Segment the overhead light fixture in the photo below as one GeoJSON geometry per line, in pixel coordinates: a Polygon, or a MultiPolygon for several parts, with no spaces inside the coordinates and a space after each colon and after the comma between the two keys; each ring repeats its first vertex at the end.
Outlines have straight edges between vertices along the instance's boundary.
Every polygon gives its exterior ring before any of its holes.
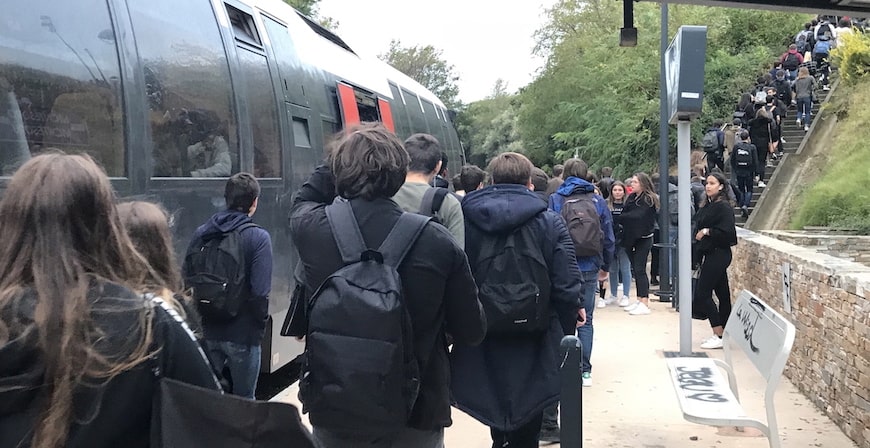
{"type": "Polygon", "coordinates": [[[633,47],[637,46],[638,38],[638,30],[634,26],[633,20],[634,18],[634,0],[623,0],[624,6],[624,27],[620,29],[620,40],[619,45],[622,47],[633,47]]]}

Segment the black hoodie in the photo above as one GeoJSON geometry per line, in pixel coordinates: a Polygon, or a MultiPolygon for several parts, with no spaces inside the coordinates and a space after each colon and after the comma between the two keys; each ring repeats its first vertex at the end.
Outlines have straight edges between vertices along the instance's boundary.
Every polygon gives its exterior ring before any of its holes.
{"type": "MultiPolygon", "coordinates": [[[[73,421],[65,448],[83,448],[148,447],[151,418],[151,404],[157,381],[152,369],[159,366],[163,376],[214,390],[221,390],[193,337],[164,310],[155,306],[153,317],[153,350],[160,350],[157,360],[147,361],[104,382],[92,379],[74,389],[73,421]]],[[[0,311],[0,317],[5,323],[20,322],[12,331],[9,340],[0,346],[0,448],[28,447],[44,398],[41,393],[44,383],[45,366],[38,345],[38,336],[33,323],[36,298],[34,292],[26,292],[15,305],[0,311]]],[[[96,349],[105,355],[115,359],[127,357],[139,339],[139,334],[130,330],[140,328],[139,321],[143,308],[151,306],[145,299],[118,285],[108,283],[91,288],[89,299],[94,306],[91,312],[91,320],[106,336],[97,343],[96,349]],[[98,311],[96,304],[109,306],[116,311],[98,311]]]]}

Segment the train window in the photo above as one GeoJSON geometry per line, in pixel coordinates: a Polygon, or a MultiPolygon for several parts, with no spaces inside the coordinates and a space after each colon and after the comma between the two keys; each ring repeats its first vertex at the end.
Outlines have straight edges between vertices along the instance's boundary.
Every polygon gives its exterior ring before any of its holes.
{"type": "Polygon", "coordinates": [[[261,48],[263,47],[252,16],[230,5],[226,4],[226,9],[232,28],[234,36],[236,40],[261,48]]]}
{"type": "Polygon", "coordinates": [[[31,0],[24,6],[5,8],[0,17],[0,136],[0,175],[9,176],[32,156],[54,147],[69,153],[87,153],[101,163],[109,176],[122,177],[126,175],[125,146],[119,60],[112,24],[105,0],[84,0],[73,2],[60,2],[48,0],[31,0]]]}
{"type": "Polygon", "coordinates": [[[374,96],[356,90],[355,93],[360,122],[374,122],[381,121],[376,100],[374,96]]]}
{"type": "Polygon", "coordinates": [[[327,152],[332,150],[331,146],[334,142],[336,140],[342,135],[339,133],[341,129],[337,123],[331,121],[323,120],[322,123],[322,131],[324,146],[324,156],[327,152]]]}
{"type": "Polygon", "coordinates": [[[441,144],[442,148],[446,149],[449,147],[445,139],[444,134],[440,120],[437,115],[435,105],[430,101],[421,98],[421,103],[425,113],[425,118],[429,125],[429,133],[437,138],[441,144]]]}
{"type": "Polygon", "coordinates": [[[266,16],[261,16],[277,63],[279,78],[285,101],[301,105],[309,104],[306,99],[298,66],[299,62],[295,46],[286,26],[266,16]]]}
{"type": "Polygon", "coordinates": [[[278,115],[275,95],[266,58],[262,55],[239,47],[238,53],[242,74],[246,89],[249,117],[254,145],[254,175],[261,178],[280,177],[282,164],[277,121],[278,115]]]}
{"type": "Polygon", "coordinates": [[[303,119],[304,118],[293,117],[293,125],[294,145],[297,147],[301,147],[310,148],[311,146],[310,137],[307,120],[303,119]]]}
{"type": "Polygon", "coordinates": [[[170,0],[155,0],[147,2],[128,2],[132,22],[143,67],[152,144],[153,177],[227,177],[239,170],[239,160],[235,117],[231,92],[232,87],[226,55],[214,13],[209,2],[201,2],[170,0]]]}
{"type": "Polygon", "coordinates": [[[392,114],[396,133],[400,138],[406,138],[411,134],[410,127],[406,113],[406,106],[402,98],[402,96],[397,86],[391,82],[389,84],[393,99],[391,103],[392,114]]]}
{"type": "Polygon", "coordinates": [[[406,110],[410,119],[411,129],[411,133],[429,133],[425,117],[422,110],[422,107],[416,94],[402,88],[402,94],[404,97],[406,104],[406,110]]]}

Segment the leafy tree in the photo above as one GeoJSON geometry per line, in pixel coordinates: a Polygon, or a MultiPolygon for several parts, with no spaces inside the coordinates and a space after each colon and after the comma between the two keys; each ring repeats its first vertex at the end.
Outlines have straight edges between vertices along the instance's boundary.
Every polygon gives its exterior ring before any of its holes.
{"type": "Polygon", "coordinates": [[[338,21],[331,17],[321,16],[318,9],[318,4],[321,0],[283,0],[283,1],[296,9],[303,14],[313,19],[325,28],[333,31],[337,29],[338,25],[338,21]]]}
{"type": "MultiPolygon", "coordinates": [[[[618,29],[622,26],[621,3],[608,0],[560,0],[548,12],[549,23],[536,33],[538,54],[547,58],[547,63],[536,80],[523,89],[515,103],[519,104],[518,137],[525,151],[538,166],[549,165],[577,154],[596,166],[610,165],[625,174],[639,169],[650,170],[657,164],[659,131],[659,6],[645,3],[636,4],[635,21],[639,31],[639,44],[634,48],[618,47],[618,29]]],[[[728,119],[740,94],[754,85],[755,78],[785,49],[784,45],[809,17],[804,15],[775,13],[680,5],[671,5],[669,19],[672,33],[683,24],[708,23],[708,46],[706,67],[704,115],[694,130],[698,141],[703,128],[716,118],[728,119]]]]}
{"type": "Polygon", "coordinates": [[[404,47],[399,40],[394,39],[390,43],[388,51],[378,57],[415,80],[430,90],[450,108],[456,108],[460,103],[458,99],[459,88],[456,83],[459,79],[454,66],[443,59],[442,52],[431,45],[422,46],[404,47]]]}

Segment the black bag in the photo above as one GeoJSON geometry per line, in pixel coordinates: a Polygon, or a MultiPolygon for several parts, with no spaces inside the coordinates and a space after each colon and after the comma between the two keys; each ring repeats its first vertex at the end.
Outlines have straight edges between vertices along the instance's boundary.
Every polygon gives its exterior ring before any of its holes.
{"type": "Polygon", "coordinates": [[[449,191],[445,188],[437,187],[432,187],[427,190],[423,196],[418,214],[432,218],[432,220],[440,224],[442,224],[438,214],[443,203],[449,191]]]}
{"type": "MultiPolygon", "coordinates": [[[[152,416],[150,432],[150,448],[202,447],[220,448],[315,448],[309,433],[302,423],[297,408],[287,403],[255,401],[188,384],[163,376],[158,363],[159,351],[157,357],[152,359],[152,370],[157,378],[157,386],[152,401],[152,416]]],[[[185,326],[178,316],[164,306],[181,326],[185,326]]],[[[157,307],[162,303],[151,297],[157,307]]]]}
{"type": "Polygon", "coordinates": [[[488,237],[483,241],[478,255],[472,264],[473,275],[478,285],[480,302],[483,306],[487,322],[487,334],[509,334],[543,332],[549,328],[550,318],[549,306],[550,284],[548,265],[541,250],[541,243],[535,236],[533,226],[526,224],[511,233],[497,237],[488,237]]]}
{"type": "Polygon", "coordinates": [[[798,69],[801,62],[797,54],[798,53],[793,53],[789,52],[784,59],[782,63],[783,68],[787,70],[794,71],[798,69]]]}
{"type": "Polygon", "coordinates": [[[237,316],[245,299],[244,294],[247,285],[244,250],[240,233],[246,229],[259,226],[249,222],[229,232],[211,234],[206,237],[199,237],[190,247],[184,259],[184,283],[186,288],[190,288],[199,311],[205,319],[229,320],[237,316]]]}
{"type": "Polygon", "coordinates": [[[733,156],[735,159],[735,164],[738,169],[745,168],[743,169],[754,168],[750,165],[752,164],[751,149],[749,146],[744,143],[740,143],[735,146],[733,156]]]}
{"type": "Polygon", "coordinates": [[[601,256],[603,248],[603,232],[595,202],[597,198],[591,193],[582,193],[566,197],[561,209],[561,215],[565,222],[573,243],[576,257],[601,256]]]}
{"type": "Polygon", "coordinates": [[[705,153],[715,153],[720,150],[720,146],[718,134],[718,130],[711,129],[706,132],[702,139],[702,146],[705,153]]]}
{"type": "Polygon", "coordinates": [[[417,398],[420,385],[419,366],[414,354],[414,343],[411,322],[402,293],[402,284],[397,268],[430,219],[416,214],[404,213],[377,250],[367,249],[349,202],[339,197],[325,212],[345,265],[325,280],[311,297],[308,312],[308,325],[299,396],[312,424],[332,431],[356,434],[385,434],[405,427],[417,398]]]}

